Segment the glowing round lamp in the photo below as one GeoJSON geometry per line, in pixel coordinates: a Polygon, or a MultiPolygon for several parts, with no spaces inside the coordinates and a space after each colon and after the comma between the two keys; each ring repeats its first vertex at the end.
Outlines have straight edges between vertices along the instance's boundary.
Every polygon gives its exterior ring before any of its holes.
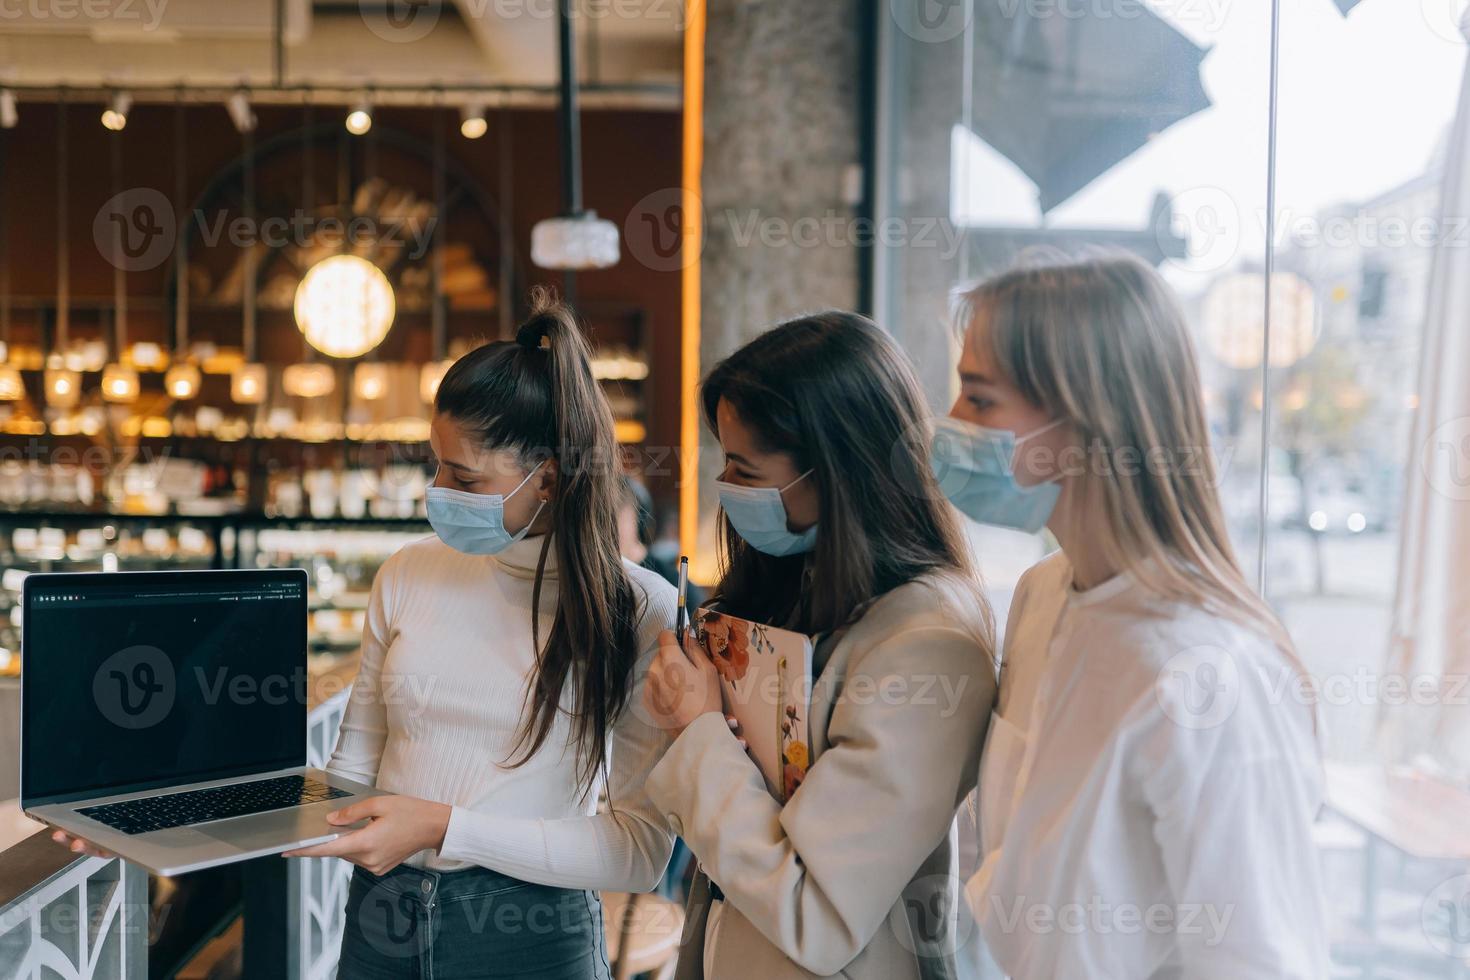
{"type": "Polygon", "coordinates": [[[532,230],[532,260],[538,267],[551,270],[580,270],[609,268],[616,265],[620,258],[620,239],[618,227],[611,222],[597,217],[596,213],[588,211],[577,215],[559,217],[539,222],[532,230]]]}
{"type": "Polygon", "coordinates": [[[177,400],[191,399],[198,394],[201,383],[201,371],[197,366],[187,363],[178,363],[169,368],[165,376],[165,388],[169,396],[177,400]]]}
{"type": "Polygon", "coordinates": [[[246,363],[240,366],[231,374],[231,399],[238,404],[259,404],[265,400],[267,387],[266,365],[246,363]]]}
{"type": "Polygon", "coordinates": [[[318,363],[293,364],[285,368],[282,379],[282,387],[288,395],[307,398],[321,397],[330,393],[335,389],[335,372],[330,365],[318,363]]]}
{"type": "Polygon", "coordinates": [[[0,401],[17,401],[23,398],[25,394],[23,380],[19,371],[12,366],[0,364],[0,401]]]}
{"type": "Polygon", "coordinates": [[[294,309],[296,323],[308,342],[317,350],[334,357],[348,358],[361,356],[380,344],[391,328],[395,314],[395,300],[391,284],[376,265],[358,256],[338,255],[319,262],[308,271],[296,291],[294,309]]]}
{"type": "Polygon", "coordinates": [[[139,377],[137,371],[119,364],[109,364],[104,368],[101,387],[104,400],[117,403],[126,403],[137,401],[140,389],[139,377]]]}

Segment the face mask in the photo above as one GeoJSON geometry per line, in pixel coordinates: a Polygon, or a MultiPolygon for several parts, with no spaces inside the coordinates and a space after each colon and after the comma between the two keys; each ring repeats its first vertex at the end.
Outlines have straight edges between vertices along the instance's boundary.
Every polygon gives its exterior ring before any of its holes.
{"type": "Polygon", "coordinates": [[[931,462],[940,487],[952,503],[963,513],[981,523],[1036,533],[1045,526],[1057,503],[1061,490],[1059,483],[1050,482],[1031,487],[1022,487],[1015,478],[1015,455],[1023,443],[1061,424],[1059,420],[1018,438],[1013,432],[982,427],[953,418],[944,418],[937,421],[931,453],[931,462]]]}
{"type": "Polygon", "coordinates": [[[496,555],[526,536],[546,505],[544,500],[533,517],[519,533],[512,535],[505,529],[503,511],[505,501],[523,488],[545,463],[537,466],[509,495],[473,493],[430,485],[426,495],[428,520],[436,533],[447,545],[462,553],[474,555],[496,555]]]}
{"type": "Polygon", "coordinates": [[[776,557],[783,557],[810,552],[815,546],[817,526],[800,533],[791,532],[788,528],[788,517],[783,498],[783,493],[812,474],[810,470],[783,488],[759,488],[742,486],[724,482],[717,482],[720,504],[735,530],[743,540],[760,552],[776,557]]]}

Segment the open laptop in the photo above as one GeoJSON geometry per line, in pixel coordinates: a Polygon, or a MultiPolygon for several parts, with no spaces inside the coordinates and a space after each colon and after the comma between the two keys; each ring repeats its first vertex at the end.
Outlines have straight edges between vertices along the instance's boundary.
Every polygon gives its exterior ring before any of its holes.
{"type": "Polygon", "coordinates": [[[21,747],[21,798],[25,814],[74,834],[160,875],[174,875],[330,840],[342,831],[326,822],[326,814],[378,790],[307,766],[307,575],[300,569],[270,570],[31,574],[23,585],[21,747]]]}

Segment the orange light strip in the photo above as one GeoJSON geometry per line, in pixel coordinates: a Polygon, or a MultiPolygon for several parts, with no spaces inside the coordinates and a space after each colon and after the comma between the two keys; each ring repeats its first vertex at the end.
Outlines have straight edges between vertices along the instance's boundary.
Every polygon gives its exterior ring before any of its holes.
{"type": "Polygon", "coordinates": [[[682,311],[680,473],[679,479],[680,537],[682,553],[694,557],[697,548],[699,521],[699,497],[698,474],[699,436],[698,387],[700,381],[702,206],[699,192],[702,185],[705,35],[706,31],[706,0],[686,0],[684,43],[682,213],[682,311]]]}

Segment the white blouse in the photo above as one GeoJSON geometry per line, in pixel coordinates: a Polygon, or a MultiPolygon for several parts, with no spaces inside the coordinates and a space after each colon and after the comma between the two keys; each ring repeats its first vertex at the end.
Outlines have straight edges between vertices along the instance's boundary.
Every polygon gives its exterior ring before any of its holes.
{"type": "Polygon", "coordinates": [[[1154,599],[1126,575],[1078,593],[1066,558],[1058,554],[1029,571],[1018,588],[1009,619],[999,721],[992,724],[979,778],[983,864],[966,889],[993,958],[1014,978],[1314,978],[1327,975],[1326,903],[1310,829],[1323,797],[1321,768],[1311,709],[1301,700],[1293,666],[1279,649],[1248,627],[1191,606],[1154,599]]]}
{"type": "MultiPolygon", "coordinates": [[[[539,751],[521,767],[506,766],[516,755],[527,682],[535,670],[531,615],[535,569],[544,539],[525,538],[497,557],[464,555],[431,536],[404,547],[384,564],[374,581],[363,641],[361,665],[328,769],[394,793],[453,804],[443,849],[417,854],[406,863],[441,871],[483,866],[526,881],[569,888],[647,891],[660,879],[672,849],[672,834],[642,788],[646,777],[670,743],[666,733],[641,720],[636,688],[610,736],[609,809],[597,812],[597,791],[582,796],[568,717],[560,714],[539,751]]],[[[676,590],[654,573],[625,562],[640,602],[638,680],[656,652],[658,631],[673,627],[676,590]]],[[[550,554],[540,602],[540,631],[543,644],[556,614],[557,583],[554,551],[550,554]]]]}

